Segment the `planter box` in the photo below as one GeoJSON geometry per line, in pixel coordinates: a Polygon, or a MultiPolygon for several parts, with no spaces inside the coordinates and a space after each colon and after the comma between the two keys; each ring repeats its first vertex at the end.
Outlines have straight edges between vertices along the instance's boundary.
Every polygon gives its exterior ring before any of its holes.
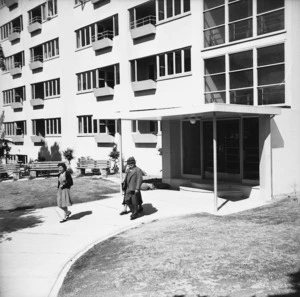
{"type": "Polygon", "coordinates": [[[28,26],[28,32],[31,33],[37,31],[37,30],[41,30],[42,26],[42,24],[38,22],[35,22],[33,23],[28,26]]]}
{"type": "Polygon", "coordinates": [[[43,62],[39,61],[34,61],[36,62],[31,62],[29,65],[31,70],[33,70],[43,68],[43,62]]]}
{"type": "Polygon", "coordinates": [[[44,137],[40,136],[31,136],[31,138],[32,142],[36,143],[40,143],[45,141],[44,137]]]}
{"type": "Polygon", "coordinates": [[[150,79],[147,80],[132,82],[132,87],[134,92],[149,90],[157,89],[156,88],[157,83],[154,81],[150,79]]]}
{"type": "Polygon", "coordinates": [[[95,51],[111,47],[113,46],[113,40],[112,40],[109,38],[105,38],[92,42],[93,50],[95,51]]]}
{"type": "Polygon", "coordinates": [[[11,108],[14,109],[19,109],[23,108],[23,104],[20,102],[15,102],[11,103],[11,108]]]}
{"type": "Polygon", "coordinates": [[[134,143],[157,143],[157,136],[153,134],[149,133],[142,134],[138,133],[134,133],[136,134],[132,134],[132,136],[134,143]]]}
{"type": "Polygon", "coordinates": [[[131,30],[131,35],[132,39],[135,39],[150,35],[155,34],[156,34],[156,26],[152,24],[146,24],[146,25],[132,29],[131,30]]]}
{"type": "Polygon", "coordinates": [[[6,0],[6,6],[10,8],[12,6],[16,4],[18,4],[18,0],[6,0]]]}
{"type": "Polygon", "coordinates": [[[18,67],[10,69],[10,73],[12,77],[13,76],[17,75],[22,74],[22,68],[21,67],[18,67]]]}
{"type": "Polygon", "coordinates": [[[30,102],[33,107],[36,106],[44,106],[44,100],[42,99],[34,99],[30,100],[30,102]]]}
{"type": "Polygon", "coordinates": [[[8,37],[8,39],[10,42],[20,39],[20,32],[15,32],[11,33],[8,37]]]}
{"type": "Polygon", "coordinates": [[[98,134],[94,136],[96,143],[115,143],[115,137],[111,135],[105,134],[98,134]]]}
{"type": "Polygon", "coordinates": [[[110,96],[114,95],[114,89],[109,87],[104,87],[102,88],[98,88],[94,89],[94,96],[97,97],[110,96]]]}
{"type": "Polygon", "coordinates": [[[15,135],[17,136],[13,136],[12,139],[13,142],[19,142],[17,143],[24,142],[24,136],[22,135],[15,135]]]}

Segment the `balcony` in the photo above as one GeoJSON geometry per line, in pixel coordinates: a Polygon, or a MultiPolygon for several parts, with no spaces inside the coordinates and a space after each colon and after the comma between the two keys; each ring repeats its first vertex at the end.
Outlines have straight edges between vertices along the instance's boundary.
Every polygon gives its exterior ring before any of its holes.
{"type": "Polygon", "coordinates": [[[24,141],[24,135],[16,135],[12,137],[12,141],[15,143],[23,143],[24,141]]]}
{"type": "Polygon", "coordinates": [[[98,134],[94,136],[96,143],[115,143],[115,137],[111,135],[107,134],[103,134],[105,133],[101,134],[98,134]]]}
{"type": "Polygon", "coordinates": [[[23,107],[23,103],[21,102],[12,102],[10,105],[12,109],[22,109],[23,107]]]}
{"type": "Polygon", "coordinates": [[[44,100],[39,98],[35,99],[30,100],[30,103],[32,107],[40,106],[44,106],[44,100]]]}
{"type": "Polygon", "coordinates": [[[113,45],[113,38],[114,36],[113,31],[108,30],[98,34],[97,36],[93,36],[92,41],[93,50],[96,51],[101,50],[107,48],[111,48],[113,45]]]}
{"type": "Polygon", "coordinates": [[[18,0],[6,0],[6,6],[9,8],[13,6],[14,5],[18,4],[18,0]]]}
{"type": "Polygon", "coordinates": [[[133,135],[132,133],[132,138],[135,144],[150,144],[157,143],[157,135],[150,133],[134,133],[133,135]]]}
{"type": "Polygon", "coordinates": [[[31,139],[33,143],[38,143],[45,142],[45,140],[43,136],[39,136],[35,135],[30,137],[32,138],[31,139]]]}
{"type": "Polygon", "coordinates": [[[16,62],[16,64],[15,62],[13,66],[9,71],[11,76],[21,75],[22,73],[22,66],[20,62],[16,62]]]}
{"type": "Polygon", "coordinates": [[[110,87],[106,86],[108,87],[103,87],[94,89],[94,96],[96,97],[113,96],[114,94],[114,89],[110,87]]]}
{"type": "Polygon", "coordinates": [[[149,90],[156,90],[157,84],[154,80],[150,79],[146,80],[132,82],[132,87],[134,92],[137,92],[149,90]]]}
{"type": "Polygon", "coordinates": [[[155,16],[148,16],[138,20],[131,23],[131,35],[132,39],[136,39],[147,36],[156,34],[156,28],[155,23],[156,25],[156,20],[155,16]]]}
{"type": "Polygon", "coordinates": [[[34,56],[29,65],[29,66],[31,70],[35,70],[38,69],[43,68],[43,56],[41,55],[36,55],[38,56],[34,56]]]}
{"type": "Polygon", "coordinates": [[[28,30],[29,33],[33,33],[34,32],[42,29],[42,21],[41,17],[35,17],[33,18],[29,21],[28,30]]]}
{"type": "Polygon", "coordinates": [[[20,27],[13,27],[8,36],[8,40],[11,42],[15,41],[20,39],[20,35],[21,29],[20,27]]]}

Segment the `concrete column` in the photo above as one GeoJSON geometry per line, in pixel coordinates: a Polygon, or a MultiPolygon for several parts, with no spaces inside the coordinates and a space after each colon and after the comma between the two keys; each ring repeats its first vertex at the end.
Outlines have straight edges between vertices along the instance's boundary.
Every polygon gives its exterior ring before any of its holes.
{"type": "Polygon", "coordinates": [[[272,153],[271,140],[271,136],[270,115],[260,115],[259,118],[259,141],[260,161],[259,165],[260,181],[260,200],[271,200],[273,195],[272,190],[272,153]]]}

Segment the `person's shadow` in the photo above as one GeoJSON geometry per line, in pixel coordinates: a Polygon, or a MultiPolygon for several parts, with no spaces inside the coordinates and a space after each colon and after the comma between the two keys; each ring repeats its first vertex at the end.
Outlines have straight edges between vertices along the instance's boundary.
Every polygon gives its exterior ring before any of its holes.
{"type": "Polygon", "coordinates": [[[143,212],[140,213],[139,217],[145,216],[145,215],[147,216],[157,212],[158,210],[154,207],[153,206],[151,203],[147,203],[142,205],[143,207],[143,212]]]}
{"type": "Polygon", "coordinates": [[[73,215],[70,216],[68,220],[78,220],[84,217],[84,216],[91,215],[92,213],[92,211],[85,211],[83,212],[77,213],[73,215]]]}

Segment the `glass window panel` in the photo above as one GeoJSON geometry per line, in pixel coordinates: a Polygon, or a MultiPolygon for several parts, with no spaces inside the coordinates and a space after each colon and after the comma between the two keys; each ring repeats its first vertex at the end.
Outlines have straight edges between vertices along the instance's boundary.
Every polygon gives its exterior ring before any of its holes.
{"type": "Polygon", "coordinates": [[[219,5],[224,5],[224,0],[204,0],[204,10],[210,9],[214,7],[221,6],[219,5]]]}
{"type": "Polygon", "coordinates": [[[273,66],[266,67],[260,68],[258,70],[258,85],[266,85],[270,84],[283,83],[285,78],[284,73],[284,65],[275,65],[273,66]]]}
{"type": "Polygon", "coordinates": [[[159,55],[159,74],[160,76],[164,76],[166,75],[165,70],[165,55],[163,54],[164,55],[159,55]]]}
{"type": "Polygon", "coordinates": [[[230,91],[230,104],[240,104],[249,105],[253,105],[253,90],[252,88],[250,89],[246,89],[240,90],[230,91]]]}
{"type": "Polygon", "coordinates": [[[173,52],[167,54],[168,69],[168,73],[169,75],[174,74],[174,70],[173,59],[173,52]]]}
{"type": "Polygon", "coordinates": [[[247,19],[249,20],[245,20],[229,24],[229,40],[230,42],[243,39],[246,38],[252,37],[253,33],[252,24],[252,19],[247,19]]]}
{"type": "Polygon", "coordinates": [[[221,73],[225,72],[225,56],[221,56],[219,57],[207,59],[205,61],[205,73],[206,75],[210,74],[221,73]]]}
{"type": "Polygon", "coordinates": [[[187,72],[191,71],[191,50],[189,49],[185,49],[184,52],[184,71],[187,72]]]}
{"type": "Polygon", "coordinates": [[[177,51],[175,53],[175,68],[176,66],[175,71],[177,73],[181,73],[182,71],[182,63],[181,50],[177,51]]]}
{"type": "Polygon", "coordinates": [[[230,70],[236,70],[248,68],[252,68],[253,66],[253,53],[251,49],[250,51],[242,52],[234,54],[232,54],[229,56],[230,62],[230,70]]]}
{"type": "Polygon", "coordinates": [[[190,0],[181,0],[183,1],[183,5],[185,6],[183,6],[184,12],[190,11],[190,0]]]}
{"type": "Polygon", "coordinates": [[[61,134],[61,120],[59,117],[58,122],[58,134],[61,134]]]}
{"type": "Polygon", "coordinates": [[[99,133],[106,133],[106,121],[104,120],[100,120],[99,123],[99,133]]]}
{"type": "Polygon", "coordinates": [[[273,64],[280,63],[284,62],[284,44],[280,44],[278,45],[261,48],[257,50],[258,62],[258,66],[268,65],[273,64]]]}
{"type": "Polygon", "coordinates": [[[205,92],[211,92],[225,90],[225,74],[221,74],[223,75],[216,75],[205,77],[205,92]]]}
{"type": "Polygon", "coordinates": [[[225,27],[223,26],[209,30],[204,31],[204,46],[206,47],[213,46],[226,43],[225,42],[225,27]]]}
{"type": "Polygon", "coordinates": [[[284,10],[279,10],[281,11],[277,11],[259,16],[257,18],[257,34],[259,35],[268,33],[284,29],[284,10]]]}
{"type": "Polygon", "coordinates": [[[172,17],[173,15],[173,0],[166,0],[167,2],[167,18],[172,17]]]}
{"type": "Polygon", "coordinates": [[[205,12],[204,13],[204,27],[205,29],[222,25],[225,23],[225,18],[224,7],[221,7],[219,8],[205,12]]]}
{"type": "Polygon", "coordinates": [[[201,175],[201,161],[200,150],[201,152],[200,145],[200,121],[196,121],[196,123],[192,124],[188,121],[182,121],[183,153],[183,174],[201,175]]]}
{"type": "Polygon", "coordinates": [[[88,118],[87,116],[88,124],[88,133],[92,133],[92,118],[90,115],[88,118]]]}
{"type": "Polygon", "coordinates": [[[277,85],[279,86],[262,87],[258,88],[258,105],[278,104],[286,103],[285,102],[285,86],[283,85],[277,85]]]}
{"type": "Polygon", "coordinates": [[[238,1],[229,5],[229,20],[230,22],[246,18],[252,16],[252,0],[245,0],[241,1],[238,1]]]}
{"type": "Polygon", "coordinates": [[[261,13],[276,9],[283,7],[284,7],[284,0],[260,0],[258,1],[257,2],[257,12],[258,14],[261,13]]]}
{"type": "Polygon", "coordinates": [[[220,103],[226,103],[226,93],[224,92],[219,92],[215,93],[205,94],[205,103],[215,103],[213,102],[220,103]]]}
{"type": "Polygon", "coordinates": [[[91,89],[91,72],[87,72],[87,89],[91,89]]]}
{"type": "Polygon", "coordinates": [[[176,0],[174,1],[175,15],[179,15],[181,12],[181,0],[176,0]]]}
{"type": "Polygon", "coordinates": [[[94,119],[93,122],[93,133],[97,134],[98,133],[97,130],[98,126],[97,123],[97,119],[94,119]]]}
{"type": "Polygon", "coordinates": [[[113,120],[108,120],[107,122],[108,134],[113,135],[114,137],[115,133],[115,121],[113,120]]]}
{"type": "Polygon", "coordinates": [[[248,70],[246,71],[241,71],[230,73],[230,89],[243,88],[248,87],[252,87],[253,85],[253,70],[248,70]]]}
{"type": "Polygon", "coordinates": [[[164,5],[164,0],[158,0],[158,18],[159,20],[163,20],[165,18],[164,5]]]}

